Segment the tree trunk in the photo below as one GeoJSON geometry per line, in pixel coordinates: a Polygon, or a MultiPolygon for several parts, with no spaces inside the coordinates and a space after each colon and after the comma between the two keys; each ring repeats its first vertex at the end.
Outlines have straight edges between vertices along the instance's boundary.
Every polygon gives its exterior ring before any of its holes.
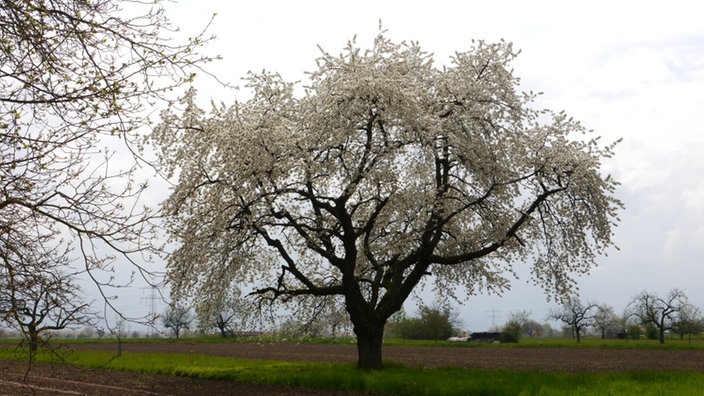
{"type": "Polygon", "coordinates": [[[122,339],[123,338],[119,337],[117,339],[117,348],[116,357],[121,357],[122,355],[122,339]]]}
{"type": "Polygon", "coordinates": [[[379,370],[383,368],[382,357],[382,346],[384,327],[384,323],[379,323],[375,321],[369,321],[361,326],[355,324],[354,331],[357,337],[358,360],[357,365],[358,369],[379,370]]]}
{"type": "Polygon", "coordinates": [[[662,326],[659,330],[659,342],[660,344],[664,344],[665,342],[664,332],[664,328],[662,326]]]}
{"type": "Polygon", "coordinates": [[[28,330],[29,336],[29,345],[30,353],[34,353],[37,352],[38,347],[39,343],[39,338],[38,333],[35,328],[34,328],[30,326],[28,330]]]}
{"type": "Polygon", "coordinates": [[[579,343],[580,343],[581,339],[580,334],[580,329],[578,328],[575,329],[576,337],[576,342],[579,343]]]}

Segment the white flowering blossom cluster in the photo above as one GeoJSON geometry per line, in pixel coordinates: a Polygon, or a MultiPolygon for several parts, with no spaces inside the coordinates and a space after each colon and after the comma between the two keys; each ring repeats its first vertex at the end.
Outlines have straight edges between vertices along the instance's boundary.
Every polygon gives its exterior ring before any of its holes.
{"type": "Polygon", "coordinates": [[[168,110],[151,138],[160,148],[161,162],[178,180],[164,207],[170,231],[179,246],[169,260],[169,278],[176,292],[207,300],[236,282],[254,285],[253,296],[286,301],[301,296],[342,296],[357,336],[361,367],[378,367],[383,325],[422,281],[432,279],[438,292],[452,295],[460,284],[468,293],[499,292],[508,288],[516,265],[531,265],[534,280],[555,296],[567,293],[575,284],[573,277],[590,271],[597,257],[610,245],[620,203],[613,195],[617,182],[599,172],[602,159],[611,156],[613,145],[601,146],[584,127],[564,114],[530,108],[536,94],[518,92],[519,79],[512,75],[511,62],[517,54],[510,43],[475,42],[469,51],[456,54],[447,67],[435,68],[431,54],[422,51],[417,43],[394,43],[380,33],[370,50],[361,49],[352,41],[339,56],[323,53],[302,95],[293,94],[297,86],[272,73],[252,74],[246,79],[254,97],[229,107],[214,107],[209,114],[197,107],[193,90],[183,98],[181,111],[168,110]]]}

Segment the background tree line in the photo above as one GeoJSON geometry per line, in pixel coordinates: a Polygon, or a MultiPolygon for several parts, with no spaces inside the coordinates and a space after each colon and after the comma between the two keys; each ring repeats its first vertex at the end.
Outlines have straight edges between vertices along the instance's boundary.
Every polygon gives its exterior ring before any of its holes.
{"type": "Polygon", "coordinates": [[[699,308],[689,302],[688,298],[684,291],[676,288],[669,291],[666,295],[662,296],[650,291],[643,291],[633,297],[622,314],[616,314],[613,308],[606,304],[600,304],[590,301],[583,301],[574,295],[566,298],[561,307],[550,311],[548,318],[563,323],[569,334],[575,338],[579,342],[586,329],[593,329],[597,331],[601,338],[612,338],[637,339],[644,335],[650,339],[658,339],[660,343],[665,343],[665,337],[666,333],[677,334],[682,340],[687,335],[695,335],[704,331],[704,318],[699,308]]]}
{"type": "MultiPolygon", "coordinates": [[[[702,333],[704,329],[704,316],[699,308],[688,302],[686,294],[678,289],[673,289],[663,297],[651,292],[644,291],[636,295],[621,314],[617,314],[612,306],[603,303],[585,302],[575,296],[566,299],[560,307],[552,309],[544,320],[561,322],[562,327],[557,329],[547,322],[540,322],[530,317],[532,312],[525,310],[512,311],[504,324],[487,330],[501,333],[501,342],[518,342],[525,337],[574,337],[577,343],[586,335],[603,338],[636,339],[647,338],[666,342],[666,334],[675,335],[681,339],[702,333]]],[[[251,334],[251,323],[242,322],[241,301],[236,299],[222,305],[220,310],[206,313],[177,303],[170,304],[158,317],[163,332],[152,336],[172,336],[178,339],[187,331],[203,334],[218,334],[224,338],[251,334]]],[[[458,312],[448,307],[420,304],[415,315],[410,315],[403,309],[391,317],[386,328],[385,337],[426,340],[444,340],[454,336],[468,336],[458,312]]],[[[280,322],[267,332],[285,338],[347,337],[351,335],[351,325],[345,314],[343,304],[329,302],[321,305],[317,313],[308,317],[289,312],[282,313],[280,322]]],[[[89,334],[106,335],[103,330],[88,332],[95,317],[88,316],[64,323],[77,328],[81,327],[80,336],[84,338],[89,334]]],[[[65,337],[69,333],[56,333],[61,328],[55,327],[52,334],[65,337]]],[[[134,332],[130,337],[140,337],[140,333],[134,332]]],[[[38,333],[34,329],[31,337],[37,337],[38,333]]]]}
{"type": "MultiPolygon", "coordinates": [[[[557,308],[551,309],[543,322],[531,318],[531,311],[517,310],[509,313],[507,320],[502,326],[488,330],[501,332],[501,342],[519,342],[522,338],[570,336],[578,342],[587,334],[603,338],[638,339],[645,337],[664,343],[669,332],[683,339],[687,336],[698,335],[704,331],[704,316],[699,308],[690,303],[683,290],[673,289],[664,296],[660,296],[653,292],[643,291],[634,296],[622,313],[618,315],[614,308],[608,304],[583,301],[578,296],[570,296],[557,308]],[[556,321],[564,326],[557,329],[545,321],[556,321]]],[[[416,315],[410,315],[402,309],[390,318],[385,330],[385,337],[406,339],[445,340],[453,336],[467,335],[458,312],[446,306],[419,304],[416,315]]],[[[274,330],[277,334],[287,337],[301,337],[342,336],[349,335],[350,324],[345,315],[343,306],[339,304],[335,310],[332,306],[321,309],[317,316],[304,318],[297,315],[290,315],[274,330]]],[[[209,332],[217,328],[224,337],[233,334],[231,325],[237,316],[232,305],[228,315],[223,310],[211,318],[198,316],[201,331],[209,332]],[[222,330],[225,326],[231,330],[227,333],[222,330]]],[[[196,317],[188,316],[192,322],[196,317]]],[[[164,317],[171,316],[165,312],[164,317]]]]}

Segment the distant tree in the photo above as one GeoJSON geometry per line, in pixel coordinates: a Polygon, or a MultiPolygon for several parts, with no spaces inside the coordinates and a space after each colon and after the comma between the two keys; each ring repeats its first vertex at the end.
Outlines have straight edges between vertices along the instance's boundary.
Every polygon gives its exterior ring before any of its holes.
{"type": "Polygon", "coordinates": [[[234,334],[233,322],[237,315],[236,311],[233,309],[225,309],[216,312],[212,312],[207,316],[199,315],[196,311],[196,316],[198,327],[198,332],[202,334],[210,334],[216,328],[221,337],[226,338],[234,334]]]}
{"type": "Polygon", "coordinates": [[[210,306],[210,309],[206,311],[200,310],[198,305],[196,305],[195,314],[197,320],[199,333],[208,334],[215,328],[216,328],[222,337],[225,338],[235,333],[232,324],[237,315],[236,307],[227,305],[210,306]]]}
{"type": "Polygon", "coordinates": [[[676,321],[673,326],[673,331],[679,335],[681,340],[683,340],[685,335],[689,335],[689,342],[691,345],[691,336],[694,334],[698,334],[704,331],[704,318],[701,313],[700,309],[690,304],[685,307],[680,311],[676,321]]]}
{"type": "Polygon", "coordinates": [[[227,338],[228,335],[234,334],[234,330],[231,325],[232,320],[235,318],[236,314],[233,309],[229,311],[219,312],[215,315],[213,319],[213,323],[219,330],[220,334],[223,338],[227,338]]]}
{"type": "Polygon", "coordinates": [[[635,325],[636,327],[640,328],[639,320],[630,313],[627,307],[622,313],[616,316],[615,329],[617,338],[626,340],[626,343],[630,338],[629,334],[631,326],[635,325]]]}
{"type": "Polygon", "coordinates": [[[614,311],[613,307],[605,304],[599,304],[593,317],[593,324],[596,329],[598,329],[601,334],[601,338],[604,339],[609,335],[613,336],[620,331],[619,317],[614,311]]]}
{"type": "Polygon", "coordinates": [[[662,298],[651,292],[644,291],[634,297],[629,306],[630,313],[639,320],[640,324],[646,327],[650,325],[654,328],[660,343],[665,343],[665,339],[664,335],[667,330],[673,330],[678,320],[679,313],[689,306],[688,298],[682,290],[674,289],[668,293],[666,297],[662,298]]]}
{"type": "Polygon", "coordinates": [[[168,329],[171,329],[174,334],[176,339],[179,339],[181,331],[185,329],[189,329],[194,319],[194,318],[189,308],[176,304],[171,304],[163,314],[161,318],[163,326],[168,329]]]}
{"type": "Polygon", "coordinates": [[[193,302],[194,309],[198,324],[199,330],[203,333],[209,333],[213,328],[217,328],[221,336],[224,338],[234,333],[233,322],[237,319],[243,317],[248,308],[242,298],[238,287],[231,286],[222,289],[214,287],[211,291],[209,299],[199,300],[193,302]]]}
{"type": "Polygon", "coordinates": [[[530,338],[539,336],[543,335],[543,325],[540,323],[532,319],[528,319],[523,325],[523,332],[525,336],[530,338]]]}
{"type": "Polygon", "coordinates": [[[260,282],[251,295],[263,302],[284,302],[311,297],[338,296],[344,300],[356,337],[359,369],[381,369],[384,326],[420,284],[431,281],[442,297],[453,297],[459,285],[470,294],[483,290],[500,291],[508,289],[515,263],[531,263],[533,278],[551,294],[564,295],[575,285],[574,275],[588,272],[597,256],[610,246],[621,203],[613,196],[617,182],[603,172],[601,162],[612,155],[614,146],[590,137],[586,128],[565,114],[531,107],[537,95],[523,92],[510,64],[518,54],[510,43],[476,42],[469,51],[459,52],[443,67],[434,67],[433,57],[414,42],[394,43],[381,32],[367,51],[352,42],[338,55],[323,52],[302,93],[276,73],[250,74],[246,83],[252,99],[214,108],[209,114],[196,104],[196,91],[189,91],[179,106],[162,113],[163,122],[151,134],[167,174],[179,177],[164,207],[168,227],[179,246],[169,257],[169,278],[176,292],[208,300],[211,285],[229,284],[236,277],[249,277],[260,282]]]}
{"type": "Polygon", "coordinates": [[[519,342],[520,340],[526,332],[526,326],[531,320],[530,318],[531,312],[526,310],[518,310],[510,312],[507,321],[502,328],[503,336],[502,342],[519,342]]]}
{"type": "Polygon", "coordinates": [[[0,234],[0,316],[0,320],[18,328],[28,340],[31,354],[36,352],[43,333],[64,329],[69,326],[90,325],[95,316],[87,310],[90,304],[83,299],[80,288],[75,282],[75,272],[64,272],[70,268],[70,251],[60,246],[53,233],[35,236],[39,240],[34,240],[23,233],[18,233],[13,230],[3,230],[0,234]]]}
{"type": "Polygon", "coordinates": [[[554,329],[551,324],[545,322],[542,326],[542,330],[541,330],[543,338],[544,337],[551,337],[555,336],[558,332],[558,330],[554,329]]]}
{"type": "Polygon", "coordinates": [[[115,338],[117,342],[116,349],[116,357],[122,356],[122,347],[124,339],[128,337],[128,332],[126,322],[124,318],[120,316],[117,316],[113,327],[109,327],[110,332],[115,338]]]}
{"type": "Polygon", "coordinates": [[[509,312],[508,319],[510,321],[514,321],[518,323],[522,326],[530,321],[531,312],[527,310],[515,310],[517,311],[513,311],[509,312]]]}
{"type": "Polygon", "coordinates": [[[548,317],[562,322],[570,328],[575,336],[577,343],[580,343],[582,331],[588,327],[593,325],[595,313],[598,307],[597,303],[589,302],[584,303],[576,296],[569,296],[565,301],[560,309],[552,309],[548,315],[548,317]]]}

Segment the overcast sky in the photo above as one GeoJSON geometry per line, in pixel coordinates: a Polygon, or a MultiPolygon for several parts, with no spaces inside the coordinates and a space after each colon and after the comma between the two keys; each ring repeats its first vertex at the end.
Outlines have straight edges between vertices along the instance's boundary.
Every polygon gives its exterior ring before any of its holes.
{"type": "MultiPolygon", "coordinates": [[[[435,54],[436,64],[443,64],[454,51],[468,50],[472,39],[498,40],[504,38],[523,51],[514,64],[515,74],[522,78],[523,89],[544,92],[537,106],[566,111],[609,142],[623,137],[614,157],[604,168],[623,183],[617,193],[626,205],[614,238],[620,249],[599,260],[599,267],[580,281],[581,297],[608,304],[621,312],[635,294],[646,289],[663,295],[673,288],[683,288],[694,304],[704,309],[703,265],[704,247],[704,143],[701,117],[704,113],[704,3],[692,1],[591,1],[587,2],[543,1],[328,1],[254,1],[242,2],[191,0],[170,4],[167,15],[189,35],[195,34],[217,13],[210,30],[218,39],[206,51],[219,54],[224,58],[210,68],[219,78],[236,85],[248,71],[275,70],[291,81],[305,79],[304,71],[314,70],[319,45],[328,52],[338,53],[354,34],[362,47],[369,47],[381,21],[391,39],[419,41],[424,50],[435,54]]],[[[529,310],[533,319],[542,322],[554,304],[546,302],[544,293],[524,276],[505,296],[472,296],[457,310],[466,330],[483,331],[492,324],[492,309],[497,324],[504,323],[510,311],[529,310]]],[[[220,89],[212,80],[200,79],[195,82],[201,97],[232,104],[239,93],[220,89]]]]}

